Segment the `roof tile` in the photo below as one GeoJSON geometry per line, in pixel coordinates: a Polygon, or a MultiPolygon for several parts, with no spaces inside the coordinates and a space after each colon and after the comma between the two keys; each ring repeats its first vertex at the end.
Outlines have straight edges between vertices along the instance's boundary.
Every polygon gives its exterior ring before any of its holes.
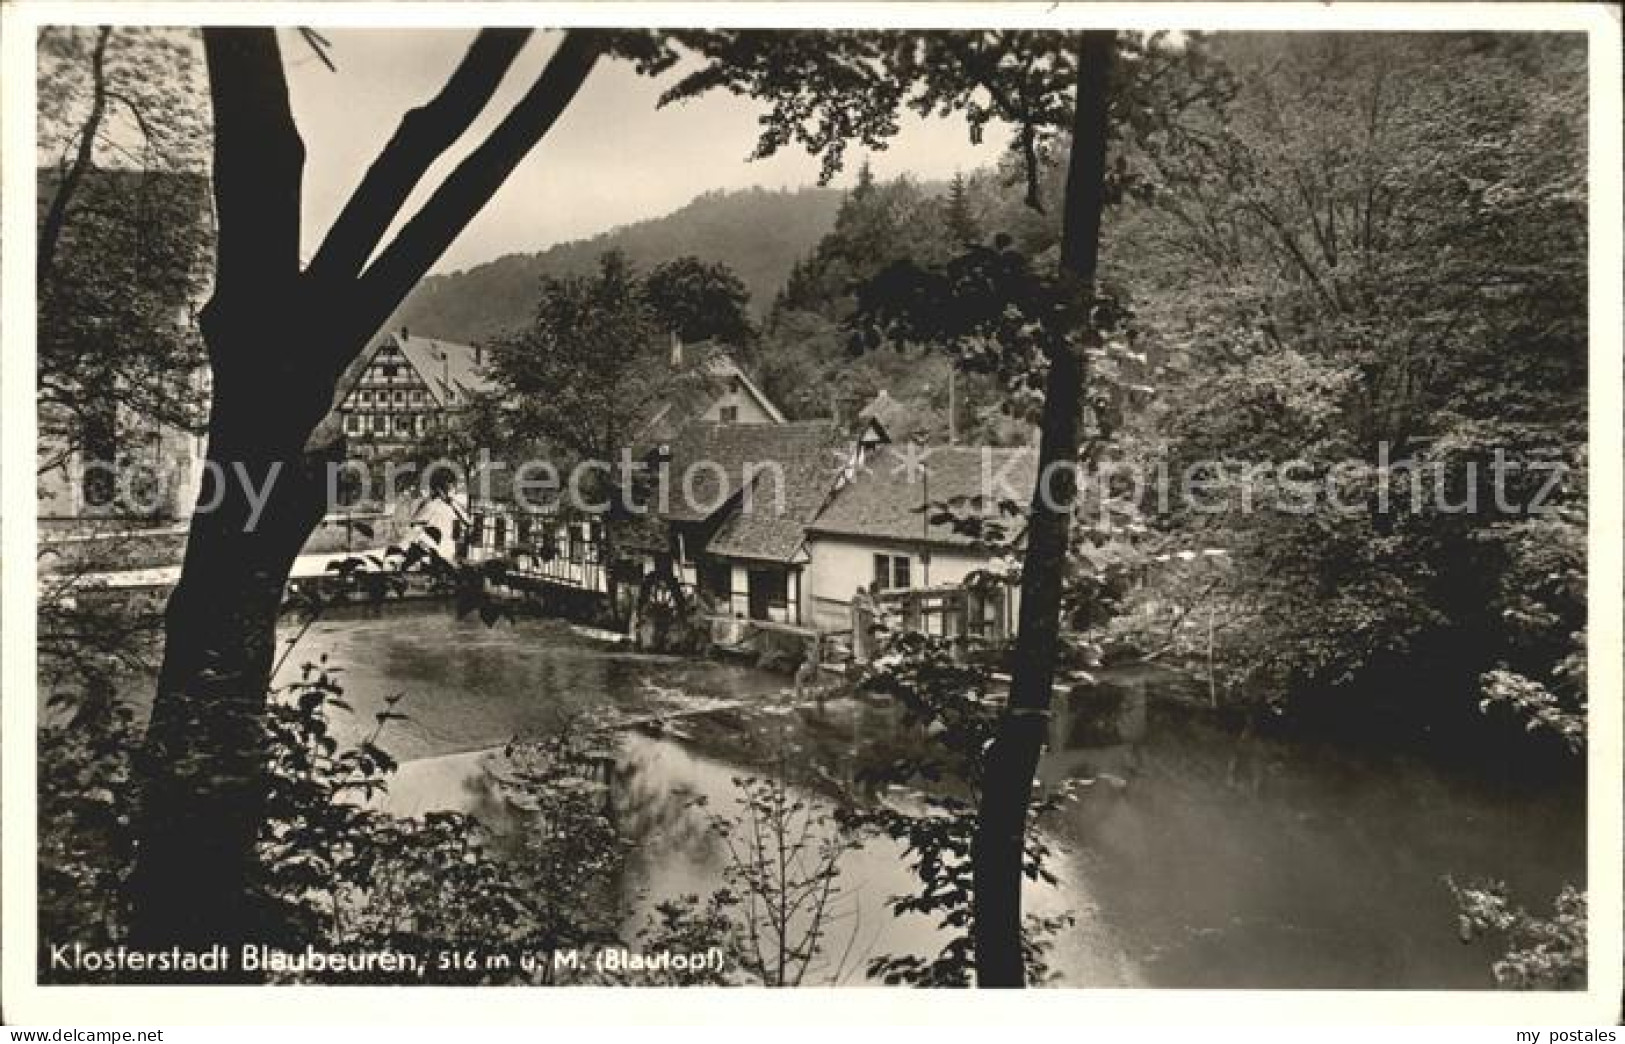
{"type": "Polygon", "coordinates": [[[1037,456],[1033,449],[998,449],[986,447],[923,447],[910,443],[876,449],[848,483],[835,493],[826,509],[807,528],[809,532],[963,546],[976,543],[970,536],[955,531],[948,521],[928,523],[926,507],[932,505],[931,515],[939,514],[941,505],[952,504],[957,515],[1007,520],[1007,534],[1020,526],[1020,520],[1001,512],[1002,502],[1012,501],[1024,510],[1035,483],[1037,456]]]}

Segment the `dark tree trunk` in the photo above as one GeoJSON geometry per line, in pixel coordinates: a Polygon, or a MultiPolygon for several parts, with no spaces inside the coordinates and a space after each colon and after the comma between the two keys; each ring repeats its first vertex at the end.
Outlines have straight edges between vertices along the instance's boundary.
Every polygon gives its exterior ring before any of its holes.
{"type": "Polygon", "coordinates": [[[1085,348],[1096,336],[1088,315],[1094,291],[1104,191],[1108,90],[1114,38],[1110,30],[1081,33],[1072,147],[1063,217],[1061,277],[1075,289],[1078,336],[1057,344],[1050,359],[1041,424],[1038,485],[1032,503],[1022,575],[1020,617],[1008,703],[986,757],[972,858],[976,976],[979,987],[1020,987],[1025,985],[1021,898],[1024,840],[1031,792],[1045,733],[1058,654],[1062,584],[1075,499],[1086,377],[1085,348]]]}
{"type": "Polygon", "coordinates": [[[300,192],[304,150],[293,120],[275,34],[269,29],[210,29],[204,33],[215,125],[214,182],[218,235],[214,293],[201,318],[214,381],[205,482],[192,520],[181,577],[167,607],[164,661],[140,765],[143,798],[131,887],[134,943],[145,948],[194,947],[278,938],[268,907],[255,898],[256,842],[262,825],[267,765],[264,724],[279,608],[293,561],[327,509],[327,465],[342,455],[342,436],[329,415],[338,379],[388,315],[570,103],[596,60],[599,44],[591,34],[568,33],[534,85],[387,245],[380,243],[411,188],[487,103],[529,32],[482,31],[441,94],[406,117],[357,190],[309,270],[299,266],[300,192]]]}
{"type": "Polygon", "coordinates": [[[156,701],[141,757],[142,801],[141,845],[131,887],[138,901],[132,931],[138,945],[204,948],[217,942],[232,945],[276,934],[253,899],[254,847],[261,826],[266,760],[264,719],[280,603],[292,562],[325,512],[325,460],[304,450],[305,439],[329,400],[315,387],[280,390],[306,398],[305,411],[281,399],[273,406],[219,396],[212,420],[204,486],[191,523],[182,577],[165,610],[166,642],[156,701]]]}

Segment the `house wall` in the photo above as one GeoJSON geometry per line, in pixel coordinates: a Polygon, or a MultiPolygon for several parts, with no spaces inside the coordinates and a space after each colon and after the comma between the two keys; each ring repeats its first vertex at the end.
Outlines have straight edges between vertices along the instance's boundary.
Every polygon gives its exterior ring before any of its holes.
{"type": "MultiPolygon", "coordinates": [[[[173,427],[132,418],[122,415],[117,452],[116,493],[129,501],[118,507],[86,504],[84,491],[85,453],[72,451],[59,465],[39,474],[36,482],[38,518],[47,522],[128,517],[145,521],[190,519],[200,490],[206,449],[204,437],[173,427]]],[[[49,462],[58,452],[49,438],[40,442],[38,458],[49,462]]]]}
{"type": "Polygon", "coordinates": [[[730,559],[730,592],[727,602],[719,601],[718,610],[744,618],[751,618],[750,605],[750,573],[752,569],[782,571],[786,577],[786,591],[788,602],[783,606],[770,605],[767,619],[773,622],[789,624],[804,624],[807,619],[807,601],[805,591],[805,570],[794,566],[776,566],[764,563],[751,563],[730,559]]]}
{"type": "Polygon", "coordinates": [[[849,603],[857,587],[872,585],[874,577],[873,554],[907,555],[910,560],[911,587],[945,587],[962,582],[967,575],[992,564],[990,557],[975,552],[931,547],[929,566],[924,563],[921,545],[902,542],[875,541],[819,534],[810,538],[808,544],[811,560],[806,572],[805,619],[811,624],[825,630],[843,630],[851,626],[849,603]]]}
{"type": "Polygon", "coordinates": [[[410,444],[442,423],[446,411],[436,400],[425,379],[391,340],[379,347],[340,408],[344,429],[352,438],[381,446],[410,444]]]}
{"type": "Polygon", "coordinates": [[[607,594],[608,582],[601,559],[601,537],[585,522],[564,522],[545,515],[517,513],[507,505],[486,503],[472,506],[469,559],[476,562],[497,558],[510,558],[520,573],[563,585],[607,594]],[[550,546],[553,553],[549,558],[537,553],[544,546],[550,546]]]}

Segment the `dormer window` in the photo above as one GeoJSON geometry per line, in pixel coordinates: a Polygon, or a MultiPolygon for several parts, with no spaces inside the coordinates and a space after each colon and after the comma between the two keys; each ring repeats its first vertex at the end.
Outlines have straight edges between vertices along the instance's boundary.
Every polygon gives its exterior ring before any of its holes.
{"type": "Polygon", "coordinates": [[[720,421],[725,424],[738,423],[739,409],[737,405],[729,405],[721,407],[720,412],[720,421]]]}

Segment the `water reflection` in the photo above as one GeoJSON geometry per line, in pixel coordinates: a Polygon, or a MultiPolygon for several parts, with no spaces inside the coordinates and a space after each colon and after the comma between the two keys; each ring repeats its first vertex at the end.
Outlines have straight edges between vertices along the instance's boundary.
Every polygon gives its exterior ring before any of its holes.
{"type": "MultiPolygon", "coordinates": [[[[1488,988],[1485,952],[1459,943],[1443,875],[1500,877],[1531,904],[1543,904],[1566,881],[1584,883],[1583,787],[1520,788],[1508,780],[1453,778],[1413,759],[1354,757],[1329,746],[1291,744],[1220,726],[1147,697],[1155,678],[1119,674],[1095,690],[1077,692],[1058,706],[1040,776],[1094,780],[1049,827],[1057,850],[1060,890],[1033,888],[1028,904],[1040,913],[1070,909],[1079,918],[1053,956],[1064,983],[1074,986],[1488,988]]],[[[347,694],[364,723],[387,694],[405,692],[411,727],[385,741],[408,760],[388,797],[390,809],[412,815],[440,807],[470,811],[497,825],[520,822],[491,783],[491,754],[514,736],[542,735],[564,715],[607,706],[627,714],[679,714],[657,733],[625,734],[611,787],[618,825],[637,842],[625,885],[635,928],[662,897],[708,893],[718,885],[723,862],[694,798],[723,815],[737,806],[732,779],[769,763],[779,742],[793,743],[810,792],[825,798],[867,764],[924,741],[886,703],[846,698],[818,706],[783,707],[786,679],[734,665],[637,656],[584,641],[561,626],[533,621],[491,630],[424,608],[377,620],[325,621],[306,642],[346,668],[347,694]]],[[[936,931],[926,919],[890,917],[883,899],[912,886],[900,851],[874,840],[843,864],[854,965],[878,952],[931,952],[936,931]]]]}

